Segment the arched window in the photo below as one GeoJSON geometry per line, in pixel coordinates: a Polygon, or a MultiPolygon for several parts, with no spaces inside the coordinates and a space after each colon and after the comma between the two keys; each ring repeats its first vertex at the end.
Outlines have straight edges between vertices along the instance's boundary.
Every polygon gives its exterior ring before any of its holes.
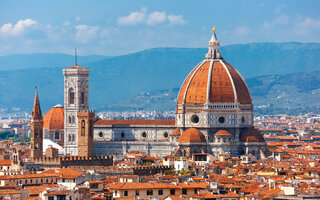
{"type": "Polygon", "coordinates": [[[69,144],[72,140],[71,139],[71,133],[70,135],[69,133],[68,138],[69,144]]]}
{"type": "Polygon", "coordinates": [[[72,142],[75,142],[75,134],[72,134],[72,142]]]}
{"type": "Polygon", "coordinates": [[[82,89],[81,96],[81,104],[85,104],[85,93],[82,89]]]}
{"type": "Polygon", "coordinates": [[[69,124],[73,123],[72,122],[71,120],[71,116],[69,116],[69,124]]]}
{"type": "Polygon", "coordinates": [[[34,137],[37,138],[38,138],[38,131],[36,129],[34,132],[34,137]]]}
{"type": "Polygon", "coordinates": [[[74,104],[74,91],[71,87],[69,90],[69,104],[74,104]]]}
{"type": "Polygon", "coordinates": [[[72,121],[73,125],[75,122],[75,118],[76,117],[72,116],[72,121]]]}
{"type": "Polygon", "coordinates": [[[85,120],[82,120],[81,123],[81,136],[85,136],[85,120]]]}

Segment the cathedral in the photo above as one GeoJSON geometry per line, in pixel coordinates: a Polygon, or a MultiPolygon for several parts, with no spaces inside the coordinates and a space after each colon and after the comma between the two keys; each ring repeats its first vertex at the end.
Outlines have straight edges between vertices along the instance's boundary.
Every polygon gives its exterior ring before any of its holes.
{"type": "MultiPolygon", "coordinates": [[[[267,152],[266,142],[260,132],[254,128],[253,119],[253,106],[251,96],[247,84],[239,72],[224,59],[220,51],[220,44],[213,28],[213,34],[209,42],[208,52],[203,59],[187,76],[181,86],[177,99],[175,120],[107,120],[96,117],[94,112],[89,110],[89,69],[75,65],[75,66],[63,69],[64,81],[64,106],[58,105],[49,110],[43,118],[43,124],[37,124],[36,128],[42,127],[43,141],[50,140],[62,149],[61,154],[75,156],[92,156],[125,155],[131,151],[143,152],[149,155],[162,157],[168,155],[190,157],[195,153],[207,153],[217,157],[221,154],[229,154],[233,157],[238,157],[243,154],[251,154],[259,158],[263,157],[267,152]]],[[[34,134],[31,134],[31,145],[40,145],[39,138],[34,138],[34,134]]],[[[40,112],[37,116],[41,115],[41,110],[33,112],[40,112]]],[[[43,152],[47,149],[44,145],[43,152]]]]}

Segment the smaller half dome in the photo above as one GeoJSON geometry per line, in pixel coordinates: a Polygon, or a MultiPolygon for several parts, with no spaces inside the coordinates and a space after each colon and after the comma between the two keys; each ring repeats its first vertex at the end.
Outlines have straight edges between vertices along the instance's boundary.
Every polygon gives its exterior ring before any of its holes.
{"type": "Polygon", "coordinates": [[[225,130],[220,130],[218,131],[214,134],[218,136],[219,135],[232,136],[232,134],[225,130]]]}
{"type": "Polygon", "coordinates": [[[181,129],[177,128],[171,132],[170,135],[175,136],[179,136],[180,134],[180,130],[181,129]]]}
{"type": "Polygon", "coordinates": [[[206,143],[206,141],[205,137],[202,132],[195,128],[190,128],[188,129],[182,133],[178,140],[179,143],[206,143]]]}
{"type": "Polygon", "coordinates": [[[248,128],[244,130],[241,135],[241,142],[247,143],[254,142],[265,142],[264,138],[261,133],[257,130],[253,128],[248,128]]]}

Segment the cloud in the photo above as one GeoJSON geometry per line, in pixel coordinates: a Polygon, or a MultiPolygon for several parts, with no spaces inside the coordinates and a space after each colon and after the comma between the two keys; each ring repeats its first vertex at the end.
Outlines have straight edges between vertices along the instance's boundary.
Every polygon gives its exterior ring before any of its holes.
{"type": "Polygon", "coordinates": [[[308,17],[306,18],[302,21],[303,22],[296,24],[299,26],[303,28],[320,28],[320,19],[313,19],[308,17]]]}
{"type": "Polygon", "coordinates": [[[287,14],[283,14],[274,19],[273,23],[283,25],[285,25],[289,23],[289,16],[287,14]]]}
{"type": "Polygon", "coordinates": [[[286,8],[286,5],[284,4],[279,4],[281,5],[276,5],[274,9],[274,13],[279,14],[281,13],[284,8],[286,8]]]}
{"type": "Polygon", "coordinates": [[[76,21],[78,23],[81,19],[80,15],[79,17],[78,15],[75,19],[75,23],[76,21]]]}
{"type": "Polygon", "coordinates": [[[127,16],[118,18],[117,22],[118,22],[119,25],[124,25],[126,26],[135,25],[144,21],[145,17],[145,15],[146,15],[144,10],[141,11],[133,12],[132,12],[127,16]]]}
{"type": "Polygon", "coordinates": [[[250,29],[244,26],[239,26],[241,27],[237,27],[235,31],[237,33],[235,34],[242,35],[247,35],[250,31],[250,29]]]}
{"type": "Polygon", "coordinates": [[[25,20],[20,20],[14,25],[10,23],[5,24],[0,27],[0,33],[4,35],[15,36],[23,34],[27,27],[29,27],[33,25],[37,24],[37,21],[30,19],[23,19],[25,20]]]}
{"type": "Polygon", "coordinates": [[[127,26],[131,26],[141,24],[145,24],[151,26],[163,23],[168,23],[174,25],[182,25],[186,23],[186,21],[184,20],[182,15],[167,15],[166,12],[155,11],[149,14],[146,13],[147,9],[143,7],[140,11],[132,12],[127,16],[121,17],[119,17],[117,21],[118,25],[127,26]]]}
{"type": "Polygon", "coordinates": [[[162,23],[167,20],[167,17],[165,12],[160,12],[156,11],[150,14],[149,15],[146,22],[149,25],[155,25],[161,23],[162,23]]]}
{"type": "Polygon", "coordinates": [[[80,25],[76,25],[78,26],[75,26],[76,32],[76,38],[75,36],[76,41],[77,41],[81,43],[87,43],[95,38],[100,27],[96,26],[80,25]]]}
{"type": "Polygon", "coordinates": [[[315,19],[308,17],[305,18],[305,19],[295,24],[295,33],[299,35],[305,35],[309,33],[310,32],[320,31],[320,19],[315,19]]]}
{"type": "Polygon", "coordinates": [[[186,21],[184,20],[182,15],[168,15],[168,19],[171,24],[177,24],[182,25],[186,23],[186,21]]]}
{"type": "Polygon", "coordinates": [[[63,26],[67,26],[71,25],[71,22],[69,21],[65,21],[63,24],[63,26]]]}
{"type": "Polygon", "coordinates": [[[273,27],[272,26],[269,22],[265,21],[267,22],[264,22],[263,27],[264,30],[269,30],[273,27]]]}

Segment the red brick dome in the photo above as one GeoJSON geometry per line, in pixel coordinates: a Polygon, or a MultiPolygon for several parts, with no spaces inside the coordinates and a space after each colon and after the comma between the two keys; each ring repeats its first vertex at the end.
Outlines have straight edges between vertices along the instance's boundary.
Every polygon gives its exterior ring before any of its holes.
{"type": "Polygon", "coordinates": [[[202,132],[195,128],[190,128],[188,129],[182,133],[178,140],[179,143],[206,143],[206,141],[205,137],[202,132]]]}
{"type": "Polygon", "coordinates": [[[43,127],[51,130],[60,129],[64,129],[64,110],[63,106],[59,105],[56,105],[47,112],[43,118],[43,127]]]}
{"type": "Polygon", "coordinates": [[[248,128],[246,129],[242,132],[240,140],[241,140],[241,142],[249,143],[252,142],[265,142],[264,138],[261,133],[257,130],[253,128],[248,128]]]}
{"type": "Polygon", "coordinates": [[[177,104],[193,104],[216,103],[233,103],[252,104],[250,93],[248,88],[244,80],[238,71],[229,64],[223,59],[219,49],[220,45],[215,33],[215,29],[213,29],[213,34],[211,39],[209,42],[209,48],[207,53],[205,59],[192,70],[186,78],[181,87],[178,96],[177,104]]]}
{"type": "Polygon", "coordinates": [[[252,104],[250,93],[248,88],[244,80],[237,70],[235,69],[229,64],[223,60],[204,60],[194,68],[191,72],[187,77],[181,87],[178,97],[177,104],[189,104],[220,103],[235,103],[237,102],[245,104],[252,104]]]}

